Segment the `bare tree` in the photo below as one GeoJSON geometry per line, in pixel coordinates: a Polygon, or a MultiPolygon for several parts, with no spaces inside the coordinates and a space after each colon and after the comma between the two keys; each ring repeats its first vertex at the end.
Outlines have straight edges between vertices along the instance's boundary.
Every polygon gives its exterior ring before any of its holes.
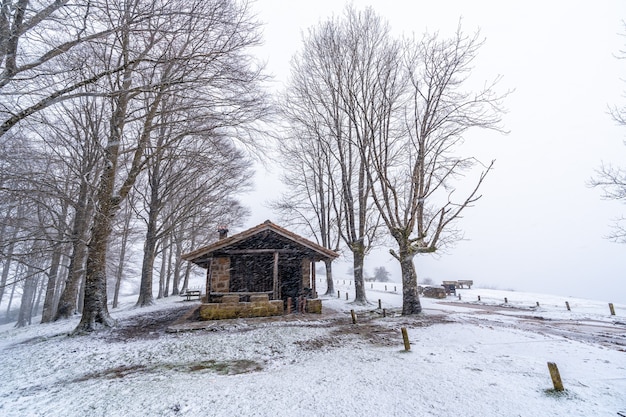
{"type": "MultiPolygon", "coordinates": [[[[372,66],[376,64],[368,50],[387,34],[388,30],[373,13],[371,9],[359,13],[351,7],[347,7],[343,19],[331,19],[310,30],[304,41],[303,50],[292,60],[292,78],[288,93],[291,121],[304,134],[307,141],[316,141],[319,151],[314,146],[305,146],[308,150],[327,159],[322,167],[325,173],[317,169],[318,183],[331,188],[332,203],[337,221],[337,231],[353,256],[355,288],[355,302],[366,303],[363,273],[364,258],[377,238],[379,219],[371,199],[371,185],[366,174],[369,154],[359,149],[366,144],[359,138],[360,120],[347,110],[348,105],[367,89],[372,66]]],[[[361,109],[353,108],[356,113],[361,109]]]]}
{"type": "Polygon", "coordinates": [[[459,27],[454,37],[447,39],[427,34],[419,41],[406,41],[403,61],[395,61],[401,70],[396,74],[385,73],[385,77],[380,77],[379,87],[385,98],[397,97],[396,103],[384,99],[376,110],[386,115],[386,122],[370,133],[371,145],[368,149],[371,163],[368,167],[368,174],[375,187],[374,200],[391,235],[399,247],[390,253],[401,263],[403,289],[403,315],[415,314],[421,311],[417,288],[417,279],[414,262],[414,255],[433,252],[459,239],[461,234],[453,225],[463,212],[480,198],[478,191],[494,162],[486,165],[469,191],[458,197],[456,181],[478,162],[475,158],[458,156],[458,150],[468,129],[476,127],[501,131],[502,100],[509,93],[497,94],[494,89],[497,80],[476,91],[467,90],[467,80],[471,72],[471,65],[481,45],[478,32],[472,36],[465,35],[459,27]]]}
{"type": "Polygon", "coordinates": [[[0,107],[0,138],[21,121],[57,103],[83,95],[94,94],[83,89],[86,86],[94,84],[103,78],[124,69],[124,64],[91,72],[82,64],[87,61],[82,54],[82,50],[111,38],[118,28],[106,25],[112,21],[103,18],[103,12],[113,4],[107,1],[69,2],[65,0],[48,0],[35,2],[26,0],[3,0],[0,10],[0,90],[1,94],[0,107]]]}
{"type": "MultiPolygon", "coordinates": [[[[273,209],[281,214],[283,221],[288,225],[302,229],[319,244],[326,248],[336,251],[340,249],[340,235],[339,230],[342,226],[342,205],[334,203],[339,197],[335,183],[336,167],[335,159],[330,155],[318,130],[319,124],[313,122],[312,118],[307,120],[300,112],[299,106],[292,106],[287,99],[285,111],[287,117],[291,119],[293,125],[305,127],[303,131],[294,131],[281,144],[281,155],[283,170],[282,182],[287,186],[288,191],[270,205],[273,209]]],[[[324,261],[327,286],[326,295],[335,294],[331,260],[324,261]]]]}
{"type": "Polygon", "coordinates": [[[86,268],[85,303],[81,320],[75,332],[80,333],[114,325],[107,308],[106,275],[106,258],[107,242],[111,232],[111,220],[134,185],[139,175],[146,165],[146,149],[154,134],[162,101],[172,95],[194,94],[198,108],[205,106],[213,110],[211,114],[225,132],[255,121],[266,114],[264,97],[259,87],[262,76],[259,69],[246,53],[248,48],[259,43],[258,24],[250,15],[247,3],[216,0],[212,1],[176,1],[124,2],[120,8],[110,8],[112,19],[120,22],[115,44],[102,54],[102,62],[113,67],[125,66],[123,71],[110,79],[113,94],[110,130],[104,150],[104,168],[100,177],[96,197],[96,212],[92,228],[86,268]],[[124,152],[130,152],[131,158],[122,171],[119,165],[120,157],[124,152]]]}
{"type": "MultiPolygon", "coordinates": [[[[153,303],[152,285],[154,265],[159,247],[163,247],[165,238],[197,217],[204,217],[198,208],[203,206],[205,213],[207,208],[226,202],[238,193],[245,191],[249,185],[251,162],[236,148],[234,143],[222,137],[214,136],[209,132],[201,136],[193,136],[166,147],[163,142],[167,138],[175,136],[172,132],[164,132],[156,139],[154,149],[149,150],[158,154],[152,154],[148,165],[146,186],[139,189],[144,205],[141,216],[146,226],[141,284],[137,306],[145,306],[153,303]]],[[[177,262],[174,269],[173,296],[179,293],[180,266],[177,262]]],[[[175,239],[174,252],[182,251],[182,241],[175,239]]],[[[210,216],[218,216],[219,212],[215,211],[206,213],[210,216]]],[[[227,203],[220,211],[231,207],[227,203]]]]}
{"type": "MultiPolygon", "coordinates": [[[[596,171],[596,176],[589,181],[589,185],[593,187],[600,187],[603,191],[603,198],[610,200],[620,201],[626,204],[626,168],[608,164],[608,165],[603,164],[596,171]]],[[[617,243],[626,243],[626,217],[622,216],[617,218],[612,226],[612,232],[606,237],[617,243]]],[[[620,126],[626,126],[626,106],[614,106],[609,109],[610,117],[620,126]]],[[[626,50],[621,50],[618,56],[619,59],[626,59],[626,50]]]]}

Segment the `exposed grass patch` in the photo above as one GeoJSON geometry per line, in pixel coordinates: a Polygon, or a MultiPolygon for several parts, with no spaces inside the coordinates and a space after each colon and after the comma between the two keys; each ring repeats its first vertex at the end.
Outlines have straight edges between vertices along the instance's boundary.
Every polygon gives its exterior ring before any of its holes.
{"type": "Polygon", "coordinates": [[[95,379],[118,379],[141,374],[152,374],[167,371],[184,372],[182,373],[205,371],[212,371],[221,375],[234,375],[255,372],[263,370],[262,364],[251,360],[244,360],[222,361],[209,360],[197,362],[180,364],[164,364],[152,366],[140,365],[121,366],[87,374],[74,380],[73,382],[80,382],[95,379]]]}

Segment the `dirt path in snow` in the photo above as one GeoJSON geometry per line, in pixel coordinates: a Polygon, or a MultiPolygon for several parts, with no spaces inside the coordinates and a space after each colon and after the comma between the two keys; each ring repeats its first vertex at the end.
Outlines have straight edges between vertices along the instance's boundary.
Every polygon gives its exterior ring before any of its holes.
{"type": "Polygon", "coordinates": [[[556,336],[578,341],[598,344],[615,349],[626,352],[626,323],[617,322],[613,323],[591,319],[581,320],[573,320],[551,319],[542,317],[538,311],[536,315],[515,314],[516,311],[529,313],[528,309],[490,305],[463,303],[440,303],[445,305],[456,306],[460,305],[471,310],[463,313],[457,317],[457,321],[465,321],[475,324],[486,323],[485,315],[494,316],[488,321],[489,325],[504,327],[513,327],[540,334],[556,336]],[[512,325],[511,320],[498,321],[498,316],[517,319],[516,323],[512,325]]]}

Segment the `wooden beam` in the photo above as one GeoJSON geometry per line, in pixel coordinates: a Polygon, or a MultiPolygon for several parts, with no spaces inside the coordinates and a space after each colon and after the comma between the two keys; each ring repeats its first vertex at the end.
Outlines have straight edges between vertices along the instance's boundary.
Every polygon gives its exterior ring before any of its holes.
{"type": "Polygon", "coordinates": [[[238,250],[230,250],[220,251],[218,252],[229,255],[262,254],[275,254],[279,253],[296,254],[300,253],[300,251],[292,249],[242,249],[238,250]]]}
{"type": "Polygon", "coordinates": [[[313,298],[317,298],[316,285],[316,277],[315,264],[315,260],[311,261],[311,270],[312,290],[312,296],[313,298]]]}
{"type": "Polygon", "coordinates": [[[280,298],[280,292],[278,276],[278,266],[279,252],[274,252],[273,273],[273,296],[274,300],[279,300],[280,298]]]}

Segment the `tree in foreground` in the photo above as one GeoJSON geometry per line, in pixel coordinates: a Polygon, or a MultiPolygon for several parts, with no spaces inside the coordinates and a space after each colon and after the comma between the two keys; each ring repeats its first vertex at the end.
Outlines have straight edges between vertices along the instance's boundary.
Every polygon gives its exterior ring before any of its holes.
{"type": "Polygon", "coordinates": [[[370,54],[372,46],[385,39],[389,29],[370,10],[362,14],[349,6],[342,18],[333,18],[312,28],[304,39],[303,49],[293,60],[291,73],[292,78],[287,91],[286,104],[289,122],[301,144],[298,152],[309,153],[309,162],[305,168],[311,171],[313,180],[317,179],[316,186],[327,193],[324,198],[318,191],[315,203],[320,211],[322,203],[326,203],[325,209],[333,211],[334,224],[328,224],[341,239],[352,254],[355,288],[355,303],[367,304],[363,274],[365,256],[375,243],[380,229],[379,217],[371,199],[372,186],[366,174],[369,154],[359,149],[366,144],[361,134],[365,128],[363,114],[374,110],[366,101],[375,93],[368,89],[374,82],[377,57],[370,54]]]}
{"type": "Polygon", "coordinates": [[[112,231],[112,219],[120,209],[120,205],[128,195],[148,161],[146,150],[158,131],[163,102],[168,98],[193,95],[201,122],[213,121],[211,125],[197,125],[198,131],[218,129],[224,134],[245,135],[240,129],[264,116],[267,108],[260,86],[262,74],[248,54],[248,48],[259,44],[258,24],[251,16],[247,2],[227,2],[219,0],[174,1],[164,2],[158,0],[144,1],[134,0],[109,9],[109,20],[120,21],[120,30],[114,43],[105,46],[95,60],[105,67],[115,68],[123,61],[124,71],[111,74],[108,85],[98,85],[100,89],[111,88],[111,114],[108,137],[104,146],[104,166],[96,188],[95,209],[87,258],[84,303],[83,312],[75,333],[91,332],[101,326],[108,327],[115,325],[107,309],[106,268],[107,244],[112,231]]]}
{"type": "Polygon", "coordinates": [[[397,249],[390,251],[401,265],[403,289],[403,315],[421,312],[414,261],[415,255],[432,252],[461,238],[455,222],[466,208],[471,207],[480,197],[478,191],[494,162],[484,165],[472,157],[461,157],[458,153],[466,132],[475,127],[501,131],[502,101],[508,93],[496,94],[495,89],[498,79],[474,91],[468,88],[471,66],[482,43],[477,34],[468,37],[459,27],[455,35],[449,39],[427,34],[420,40],[401,40],[393,38],[389,27],[370,7],[361,12],[348,5],[342,18],[329,20],[310,31],[304,42],[304,51],[294,59],[289,105],[302,115],[295,124],[303,127],[305,137],[317,142],[334,158],[336,169],[332,172],[338,203],[342,206],[343,227],[340,233],[354,257],[356,301],[366,301],[362,287],[363,259],[381,221],[397,244],[397,249]],[[458,190],[457,181],[478,165],[484,168],[464,196],[458,190]],[[359,287],[364,295],[359,299],[359,287]]]}
{"type": "Polygon", "coordinates": [[[385,224],[398,246],[389,252],[400,262],[403,288],[403,315],[421,313],[414,259],[415,255],[434,252],[440,248],[457,240],[462,236],[454,224],[464,210],[472,206],[480,197],[478,191],[494,162],[483,165],[473,157],[459,156],[459,148],[467,131],[472,128],[501,130],[502,101],[507,94],[497,94],[494,90],[497,80],[476,91],[467,88],[472,63],[481,45],[477,33],[469,37],[459,27],[453,37],[447,39],[427,34],[419,41],[409,40],[405,42],[399,73],[386,73],[381,91],[396,90],[386,94],[385,98],[397,97],[395,102],[382,100],[378,111],[387,114],[387,122],[370,133],[371,145],[367,148],[371,162],[368,166],[368,173],[374,186],[373,197],[385,224]],[[467,192],[459,192],[456,180],[461,179],[475,164],[484,168],[467,192]]]}

